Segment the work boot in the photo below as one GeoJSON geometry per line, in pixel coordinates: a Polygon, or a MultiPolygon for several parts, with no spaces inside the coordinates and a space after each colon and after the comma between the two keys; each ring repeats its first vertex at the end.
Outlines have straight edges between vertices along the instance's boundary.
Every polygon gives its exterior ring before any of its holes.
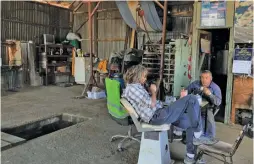
{"type": "Polygon", "coordinates": [[[191,158],[186,155],[184,159],[184,164],[195,164],[195,159],[193,158],[191,158]]]}

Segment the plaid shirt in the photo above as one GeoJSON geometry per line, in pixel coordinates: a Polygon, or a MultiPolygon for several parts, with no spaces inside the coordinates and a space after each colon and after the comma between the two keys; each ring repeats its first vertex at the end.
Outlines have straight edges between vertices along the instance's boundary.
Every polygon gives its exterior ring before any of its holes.
{"type": "Polygon", "coordinates": [[[160,102],[158,100],[155,107],[153,108],[151,107],[152,101],[151,97],[147,91],[145,89],[140,83],[135,83],[137,84],[127,84],[127,85],[122,95],[122,97],[127,99],[132,105],[135,110],[143,122],[149,123],[150,119],[153,117],[154,113],[157,109],[162,108],[162,106],[160,102]]]}

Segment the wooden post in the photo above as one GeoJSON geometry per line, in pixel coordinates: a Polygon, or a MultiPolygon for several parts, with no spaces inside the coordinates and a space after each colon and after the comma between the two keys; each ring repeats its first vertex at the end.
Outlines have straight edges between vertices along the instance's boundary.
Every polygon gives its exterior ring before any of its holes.
{"type": "MultiPolygon", "coordinates": [[[[234,125],[235,121],[235,105],[234,101],[235,97],[234,98],[234,93],[232,93],[232,101],[231,105],[232,109],[230,113],[231,115],[230,119],[231,118],[231,123],[233,123],[234,125]]],[[[229,123],[229,120],[226,120],[230,118],[225,119],[227,118],[224,119],[225,124],[226,123],[229,123]]],[[[225,116],[226,117],[226,109],[225,111],[225,116]]],[[[231,85],[234,87],[234,84],[231,85]]]]}
{"type": "Polygon", "coordinates": [[[134,48],[135,36],[135,29],[132,29],[131,37],[130,42],[130,48],[134,48]]]}
{"type": "MultiPolygon", "coordinates": [[[[93,33],[93,45],[94,43],[93,50],[94,54],[98,57],[98,41],[97,43],[98,35],[98,22],[97,18],[98,16],[98,12],[95,12],[93,18],[93,22],[94,26],[93,30],[94,28],[93,33]]],[[[94,7],[96,6],[95,4],[94,7]]]]}
{"type": "Polygon", "coordinates": [[[192,49],[191,47],[192,54],[191,69],[192,67],[191,72],[191,77],[192,77],[191,81],[194,81],[196,79],[196,75],[198,62],[198,49],[197,51],[198,45],[197,47],[198,41],[198,30],[196,25],[197,19],[197,12],[195,12],[199,9],[198,6],[198,2],[194,2],[193,13],[193,26],[192,30],[193,28],[192,35],[192,45],[191,43],[192,49]]]}
{"type": "Polygon", "coordinates": [[[230,31],[229,40],[229,44],[228,67],[227,81],[226,98],[225,115],[224,119],[224,123],[229,124],[230,122],[231,111],[232,99],[232,93],[233,79],[233,75],[232,71],[233,63],[232,65],[234,50],[234,31],[233,27],[234,21],[233,22],[234,14],[234,6],[235,2],[233,1],[227,1],[227,7],[226,20],[227,22],[226,26],[231,26],[230,31]]]}

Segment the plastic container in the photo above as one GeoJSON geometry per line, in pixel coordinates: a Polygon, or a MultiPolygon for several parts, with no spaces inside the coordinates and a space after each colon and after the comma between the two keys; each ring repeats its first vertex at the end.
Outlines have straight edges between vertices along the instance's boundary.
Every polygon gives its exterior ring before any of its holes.
{"type": "Polygon", "coordinates": [[[99,99],[106,98],[106,96],[105,91],[96,92],[92,92],[88,91],[87,94],[88,94],[88,98],[91,99],[99,99]]]}

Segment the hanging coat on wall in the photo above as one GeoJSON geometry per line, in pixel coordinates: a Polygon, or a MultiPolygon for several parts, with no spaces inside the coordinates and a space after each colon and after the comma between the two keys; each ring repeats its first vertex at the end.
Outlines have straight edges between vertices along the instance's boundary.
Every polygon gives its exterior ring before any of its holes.
{"type": "Polygon", "coordinates": [[[7,53],[8,51],[9,62],[9,66],[21,66],[22,64],[21,50],[20,41],[14,41],[15,44],[11,45],[13,46],[8,46],[7,53]]]}

